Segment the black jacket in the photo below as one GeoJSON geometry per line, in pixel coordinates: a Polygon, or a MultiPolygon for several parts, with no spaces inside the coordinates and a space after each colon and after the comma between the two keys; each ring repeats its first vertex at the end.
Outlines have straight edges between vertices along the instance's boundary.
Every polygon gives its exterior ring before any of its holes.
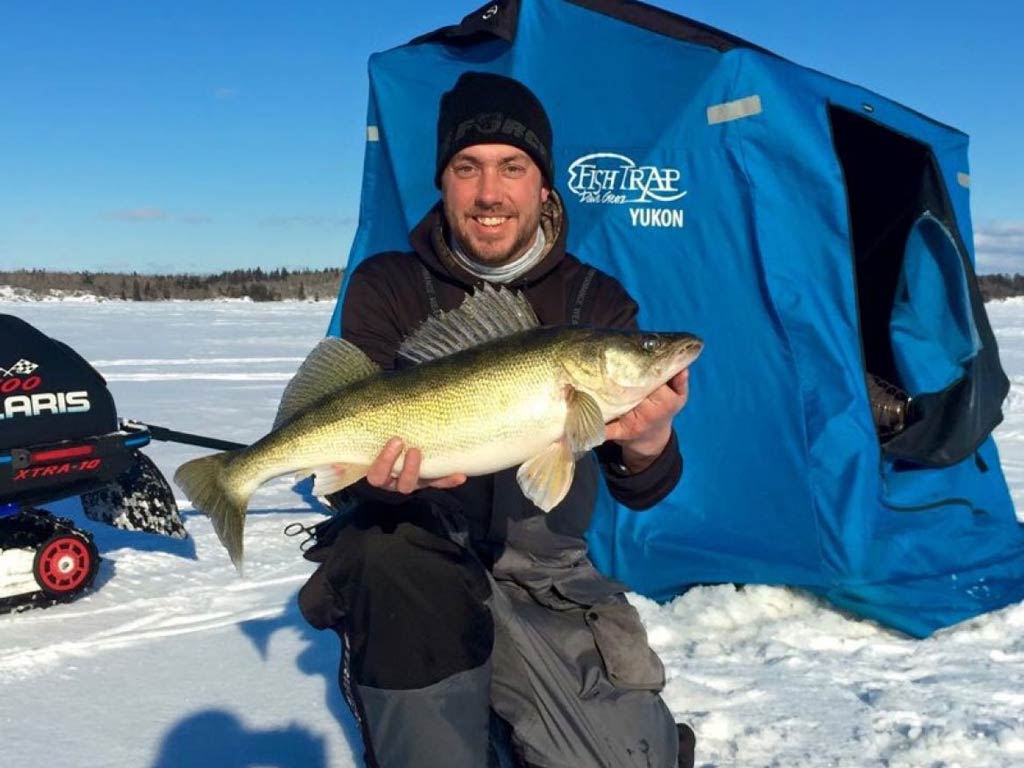
{"type": "MultiPolygon", "coordinates": [[[[343,337],[357,346],[385,369],[395,368],[397,348],[432,312],[456,308],[471,289],[483,282],[460,267],[449,251],[442,207],[438,203],[411,233],[412,252],[387,252],[374,255],[359,265],[351,276],[344,299],[341,323],[343,337]]],[[[565,250],[566,223],[560,199],[553,193],[543,209],[542,223],[549,246],[545,256],[532,270],[507,286],[523,292],[543,325],[583,325],[614,328],[636,328],[637,305],[615,279],[584,264],[565,250]]],[[[621,454],[617,445],[609,442],[595,450],[596,461],[579,460],[571,492],[548,516],[548,528],[558,533],[581,537],[589,524],[595,500],[598,470],[603,474],[613,498],[633,509],[644,509],[654,505],[672,491],[682,474],[682,460],[674,433],[662,456],[642,472],[631,476],[620,467],[621,454]]],[[[482,556],[505,540],[508,521],[544,514],[519,491],[514,468],[487,476],[470,478],[462,487],[449,491],[427,489],[413,494],[416,500],[457,512],[465,521],[474,547],[482,556]]],[[[373,489],[364,481],[352,489],[358,499],[387,504],[412,502],[402,495],[373,489]]]]}

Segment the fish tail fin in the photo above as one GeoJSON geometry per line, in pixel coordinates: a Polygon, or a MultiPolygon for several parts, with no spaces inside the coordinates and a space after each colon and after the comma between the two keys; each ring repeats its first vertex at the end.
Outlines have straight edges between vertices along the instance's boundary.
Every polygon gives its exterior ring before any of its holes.
{"type": "Polygon", "coordinates": [[[241,575],[242,570],[244,521],[250,493],[231,480],[227,468],[228,464],[240,451],[223,452],[188,461],[179,467],[174,476],[174,481],[184,492],[195,508],[209,516],[219,539],[226,549],[232,562],[241,575]]]}

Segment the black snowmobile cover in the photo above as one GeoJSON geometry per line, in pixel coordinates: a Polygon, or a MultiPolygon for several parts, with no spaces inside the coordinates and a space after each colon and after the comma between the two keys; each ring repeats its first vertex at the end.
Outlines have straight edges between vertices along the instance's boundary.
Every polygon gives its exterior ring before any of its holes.
{"type": "Polygon", "coordinates": [[[115,405],[102,376],[85,360],[68,346],[47,336],[16,316],[0,314],[0,450],[106,434],[118,430],[115,405]]]}

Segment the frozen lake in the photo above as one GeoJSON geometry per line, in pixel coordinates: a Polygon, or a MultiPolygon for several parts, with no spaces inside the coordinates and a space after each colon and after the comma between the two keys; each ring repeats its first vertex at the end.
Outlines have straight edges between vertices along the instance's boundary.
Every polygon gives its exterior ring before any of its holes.
{"type": "MultiPolygon", "coordinates": [[[[95,590],[72,604],[0,617],[0,726],[5,734],[2,765],[82,768],[120,766],[335,768],[359,765],[351,746],[355,732],[337,687],[338,640],[307,627],[297,612],[295,594],[312,569],[281,530],[291,522],[313,523],[323,518],[283,479],[264,486],[253,498],[246,530],[246,578],[239,579],[205,517],[191,512],[179,497],[191,541],[179,542],[109,529],[83,520],[76,501],[55,507],[94,532],[104,559],[95,590]]],[[[820,767],[1024,766],[1024,607],[1014,606],[916,641],[838,612],[811,596],[784,588],[696,588],[665,606],[636,597],[653,643],[668,667],[667,700],[679,719],[691,723],[698,734],[698,765],[820,767]]],[[[0,302],[0,313],[13,313],[76,349],[106,377],[122,417],[248,443],[268,430],[285,383],[328,326],[331,303],[168,303],[0,302]]],[[[987,304],[1012,386],[997,439],[1017,508],[1024,502],[1024,301],[987,304]]],[[[182,445],[155,443],[146,450],[169,478],[181,462],[202,452],[182,445]]]]}

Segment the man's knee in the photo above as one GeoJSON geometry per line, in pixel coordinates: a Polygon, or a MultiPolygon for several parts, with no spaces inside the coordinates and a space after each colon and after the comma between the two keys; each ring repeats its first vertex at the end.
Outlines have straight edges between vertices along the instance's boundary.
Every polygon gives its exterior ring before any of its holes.
{"type": "Polygon", "coordinates": [[[399,526],[388,534],[378,529],[354,530],[332,554],[328,578],[333,591],[340,596],[345,606],[345,630],[351,642],[353,672],[359,684],[388,689],[413,689],[431,685],[454,674],[479,667],[489,659],[493,648],[493,622],[485,601],[490,593],[485,573],[473,557],[450,541],[413,526],[399,526]]]}

